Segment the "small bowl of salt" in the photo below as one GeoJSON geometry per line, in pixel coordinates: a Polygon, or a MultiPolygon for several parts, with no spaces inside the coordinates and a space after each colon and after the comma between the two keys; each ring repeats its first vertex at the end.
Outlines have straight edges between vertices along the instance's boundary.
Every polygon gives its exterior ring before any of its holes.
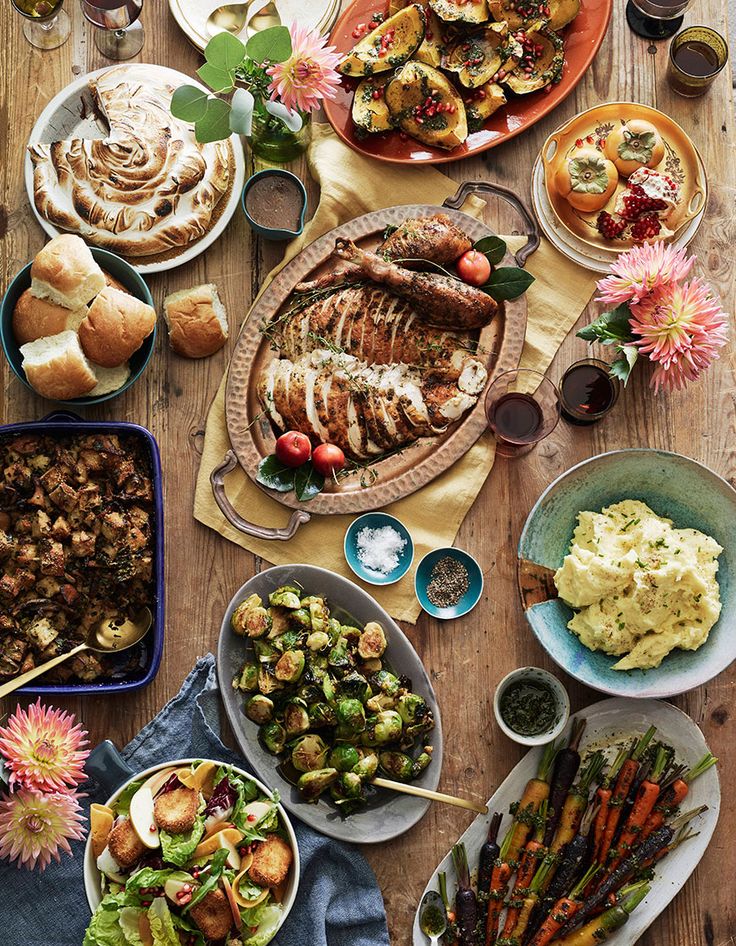
{"type": "Polygon", "coordinates": [[[399,581],[410,569],[414,556],[414,545],[409,531],[397,518],[382,512],[371,512],[360,516],[353,521],[346,532],[344,542],[344,554],[349,567],[361,580],[374,585],[388,585],[399,581]]]}

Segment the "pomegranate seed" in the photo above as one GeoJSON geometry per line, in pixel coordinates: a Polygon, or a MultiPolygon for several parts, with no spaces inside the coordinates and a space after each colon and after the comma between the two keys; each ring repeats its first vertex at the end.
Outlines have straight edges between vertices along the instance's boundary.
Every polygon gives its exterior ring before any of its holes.
{"type": "Polygon", "coordinates": [[[376,100],[380,99],[382,96],[382,90],[378,89],[377,89],[372,92],[372,97],[375,101],[376,100]]]}

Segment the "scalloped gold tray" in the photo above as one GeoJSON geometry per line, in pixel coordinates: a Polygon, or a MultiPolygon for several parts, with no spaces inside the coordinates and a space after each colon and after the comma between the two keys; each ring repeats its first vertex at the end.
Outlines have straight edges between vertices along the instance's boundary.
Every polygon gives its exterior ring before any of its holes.
{"type": "MultiPolygon", "coordinates": [[[[545,186],[550,203],[557,219],[571,234],[598,249],[623,250],[635,245],[631,239],[607,240],[597,231],[596,220],[600,211],[586,213],[575,209],[549,186],[559,162],[576,148],[576,141],[592,136],[597,140],[606,137],[615,127],[635,118],[646,119],[656,126],[664,142],[666,155],[656,169],[666,173],[681,185],[680,199],[666,225],[675,234],[702,211],[707,202],[708,185],[703,163],[693,142],[680,126],[668,116],[652,107],[630,102],[618,102],[595,107],[577,115],[550,136],[540,151],[545,173],[545,186]]],[[[621,178],[615,192],[603,209],[611,212],[617,197],[626,184],[626,178],[621,178]]]]}

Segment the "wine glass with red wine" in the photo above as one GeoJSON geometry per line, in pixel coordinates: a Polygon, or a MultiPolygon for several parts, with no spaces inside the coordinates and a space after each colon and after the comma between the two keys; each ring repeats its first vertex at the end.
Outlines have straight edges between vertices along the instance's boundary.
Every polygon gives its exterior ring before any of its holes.
{"type": "Polygon", "coordinates": [[[518,369],[501,374],[488,389],[485,405],[488,422],[497,442],[496,452],[502,456],[511,457],[519,456],[529,451],[539,442],[550,434],[559,421],[561,408],[559,392],[553,383],[540,373],[529,369],[518,369]]]}
{"type": "Polygon", "coordinates": [[[673,36],[681,27],[685,13],[691,4],[692,0],[629,0],[626,10],[627,22],[630,28],[638,35],[651,40],[661,40],[673,36]]]}
{"type": "Polygon", "coordinates": [[[27,41],[35,47],[44,50],[54,49],[64,44],[70,35],[71,23],[69,16],[62,8],[63,0],[11,0],[12,4],[16,11],[24,17],[23,33],[27,41]]]}
{"type": "Polygon", "coordinates": [[[145,35],[143,25],[138,21],[142,10],[143,0],[80,0],[82,11],[86,19],[99,29],[95,33],[95,44],[100,52],[107,58],[115,60],[124,60],[132,58],[139,53],[144,44],[145,35]]]}

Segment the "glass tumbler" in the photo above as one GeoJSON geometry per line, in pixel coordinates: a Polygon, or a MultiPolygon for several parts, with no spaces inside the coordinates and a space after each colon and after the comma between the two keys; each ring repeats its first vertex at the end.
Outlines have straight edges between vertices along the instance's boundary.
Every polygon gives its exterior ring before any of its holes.
{"type": "Polygon", "coordinates": [[[488,423],[497,443],[496,453],[507,458],[523,455],[551,433],[559,421],[561,410],[560,395],[554,384],[541,373],[527,369],[517,369],[500,375],[489,388],[486,396],[485,407],[488,423]]]}

